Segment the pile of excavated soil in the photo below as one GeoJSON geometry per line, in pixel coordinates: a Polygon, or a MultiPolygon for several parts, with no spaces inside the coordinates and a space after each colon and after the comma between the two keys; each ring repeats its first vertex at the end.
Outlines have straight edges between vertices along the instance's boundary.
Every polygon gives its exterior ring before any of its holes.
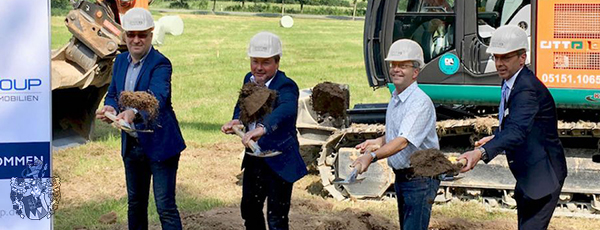
{"type": "Polygon", "coordinates": [[[119,106],[124,109],[129,107],[130,108],[134,108],[140,111],[147,111],[150,121],[157,117],[159,105],[158,100],[154,96],[147,92],[143,91],[137,91],[133,92],[129,91],[123,91],[120,95],[119,102],[119,106]]]}
{"type": "MultiPolygon", "coordinates": [[[[319,202],[304,200],[293,200],[289,216],[290,230],[387,230],[398,229],[397,224],[386,218],[374,215],[368,212],[352,209],[346,209],[339,211],[332,211],[333,205],[323,201],[319,202]]],[[[221,208],[217,208],[201,213],[186,215],[182,216],[183,225],[184,229],[200,229],[223,230],[243,230],[244,228],[239,207],[225,207],[221,208]]]]}
{"type": "Polygon", "coordinates": [[[255,83],[249,82],[244,85],[240,91],[238,101],[241,111],[240,115],[240,119],[243,124],[249,124],[258,120],[268,114],[272,111],[272,107],[277,97],[277,93],[275,91],[259,85],[255,83]]]}
{"type": "Polygon", "coordinates": [[[454,173],[459,172],[461,168],[459,165],[455,165],[450,162],[444,154],[443,152],[437,149],[427,149],[425,150],[420,150],[415,152],[410,158],[411,165],[414,169],[414,174],[420,176],[430,177],[445,173],[454,173]]]}
{"type": "Polygon", "coordinates": [[[313,108],[319,115],[326,115],[326,114],[335,118],[343,117],[346,111],[348,103],[348,99],[341,85],[329,82],[324,82],[316,85],[312,90],[311,100],[313,108]]]}
{"type": "MultiPolygon", "coordinates": [[[[465,219],[459,218],[434,218],[430,221],[429,230],[471,230],[475,229],[480,230],[517,230],[518,228],[516,220],[498,220],[476,221],[470,221],[465,219]]],[[[552,225],[547,228],[550,230],[555,230],[560,229],[565,230],[569,229],[570,230],[574,228],[558,228],[552,225]]]]}
{"type": "Polygon", "coordinates": [[[474,229],[483,230],[516,230],[517,225],[513,222],[509,221],[497,221],[475,222],[470,221],[460,218],[442,218],[438,219],[432,219],[430,223],[429,230],[470,230],[474,229]]]}

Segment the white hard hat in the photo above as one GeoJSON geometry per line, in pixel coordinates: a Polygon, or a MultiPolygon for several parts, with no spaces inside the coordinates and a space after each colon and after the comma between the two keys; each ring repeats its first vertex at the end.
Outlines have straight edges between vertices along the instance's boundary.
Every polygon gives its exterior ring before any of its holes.
{"type": "Polygon", "coordinates": [[[527,34],[524,30],[519,27],[515,25],[506,25],[500,27],[493,33],[491,38],[489,47],[487,48],[486,52],[492,54],[504,54],[512,52],[517,50],[524,49],[528,52],[528,38],[527,34]]]}
{"type": "Polygon", "coordinates": [[[281,41],[278,36],[272,33],[268,32],[259,32],[258,34],[254,35],[250,41],[248,49],[248,56],[250,57],[267,58],[275,56],[282,56],[282,45],[281,41]]]}
{"type": "Polygon", "coordinates": [[[151,13],[146,9],[137,7],[129,10],[123,15],[122,20],[122,26],[125,31],[144,31],[154,27],[154,22],[151,13]]]}
{"type": "Polygon", "coordinates": [[[420,45],[413,40],[405,39],[401,39],[394,42],[389,49],[387,57],[384,61],[417,61],[420,66],[421,69],[424,65],[423,51],[420,45]]]}

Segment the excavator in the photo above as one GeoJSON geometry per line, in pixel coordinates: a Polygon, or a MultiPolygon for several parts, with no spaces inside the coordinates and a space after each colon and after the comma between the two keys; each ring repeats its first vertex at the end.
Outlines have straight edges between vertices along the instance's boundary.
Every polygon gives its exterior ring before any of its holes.
{"type": "MultiPolygon", "coordinates": [[[[111,79],[113,61],[117,54],[127,49],[125,43],[122,38],[123,30],[120,24],[120,17],[131,8],[137,7],[148,8],[153,0],[97,0],[93,2],[82,0],[73,1],[73,8],[67,15],[65,19],[65,25],[73,36],[66,45],[52,52],[51,62],[52,90],[52,110],[53,146],[56,150],[86,143],[90,138],[94,124],[95,113],[101,101],[108,89],[111,79]]],[[[166,16],[161,18],[155,24],[154,34],[152,43],[160,45],[164,42],[165,33],[180,35],[183,31],[183,21],[177,16],[166,16]]]]}
{"type": "MultiPolygon", "coordinates": [[[[497,117],[501,82],[490,54],[485,53],[494,29],[504,25],[516,25],[525,30],[530,37],[527,65],[550,90],[556,102],[559,121],[559,134],[565,148],[569,173],[564,185],[556,213],[567,216],[600,216],[600,184],[595,183],[600,176],[600,164],[592,162],[600,146],[600,3],[592,0],[480,0],[467,1],[446,0],[369,0],[365,19],[364,34],[364,56],[368,81],[372,88],[388,88],[391,94],[394,89],[388,74],[388,65],[383,61],[391,44],[398,39],[411,39],[420,44],[424,51],[425,64],[417,79],[419,86],[432,100],[436,106],[437,130],[443,152],[463,152],[473,148],[473,142],[490,134],[498,125],[497,117]]],[[[335,179],[348,177],[351,170],[348,166],[360,153],[353,147],[364,140],[384,135],[385,112],[387,104],[358,104],[346,111],[345,122],[332,123],[312,110],[310,99],[311,90],[301,90],[297,126],[302,150],[307,151],[303,156],[314,156],[324,189],[336,199],[383,199],[393,196],[393,173],[384,161],[379,161],[361,175],[364,179],[361,183],[346,185],[332,183],[335,179]]],[[[509,170],[505,157],[501,155],[488,164],[480,163],[473,171],[443,180],[435,202],[446,202],[452,199],[476,199],[493,208],[513,209],[517,206],[513,197],[515,180],[509,170]]]]}

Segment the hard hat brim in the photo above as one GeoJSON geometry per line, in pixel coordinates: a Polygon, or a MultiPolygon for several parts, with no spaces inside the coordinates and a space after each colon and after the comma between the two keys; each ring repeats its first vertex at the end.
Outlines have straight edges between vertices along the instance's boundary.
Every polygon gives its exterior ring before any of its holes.
{"type": "Polygon", "coordinates": [[[492,47],[488,47],[486,51],[486,53],[493,54],[507,54],[518,50],[525,49],[527,52],[527,49],[525,48],[518,48],[506,50],[507,49],[492,47]]]}
{"type": "Polygon", "coordinates": [[[123,25],[123,30],[129,32],[141,31],[145,31],[150,29],[154,29],[154,25],[147,27],[135,28],[124,26],[123,25]]]}
{"type": "Polygon", "coordinates": [[[273,55],[269,54],[252,54],[248,53],[248,56],[252,58],[269,58],[277,56],[281,57],[283,55],[281,54],[277,54],[273,55]]]}
{"type": "Polygon", "coordinates": [[[383,60],[387,62],[398,61],[398,62],[405,61],[415,61],[419,63],[421,69],[425,65],[424,62],[418,59],[405,59],[391,58],[387,58],[383,60]]]}

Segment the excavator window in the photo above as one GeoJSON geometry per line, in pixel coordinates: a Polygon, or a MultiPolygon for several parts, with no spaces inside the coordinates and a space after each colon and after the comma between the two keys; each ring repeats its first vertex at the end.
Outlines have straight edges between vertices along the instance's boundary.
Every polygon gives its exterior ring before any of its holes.
{"type": "Polygon", "coordinates": [[[394,22],[393,41],[400,39],[410,39],[415,41],[420,44],[424,52],[424,61],[427,63],[438,56],[453,48],[454,48],[454,39],[455,17],[453,8],[454,6],[454,0],[399,0],[394,22]]]}
{"type": "Polygon", "coordinates": [[[531,0],[477,0],[478,32],[479,38],[484,44],[489,45],[489,39],[495,29],[503,25],[510,23],[511,19],[526,5],[530,4],[531,0]]]}

